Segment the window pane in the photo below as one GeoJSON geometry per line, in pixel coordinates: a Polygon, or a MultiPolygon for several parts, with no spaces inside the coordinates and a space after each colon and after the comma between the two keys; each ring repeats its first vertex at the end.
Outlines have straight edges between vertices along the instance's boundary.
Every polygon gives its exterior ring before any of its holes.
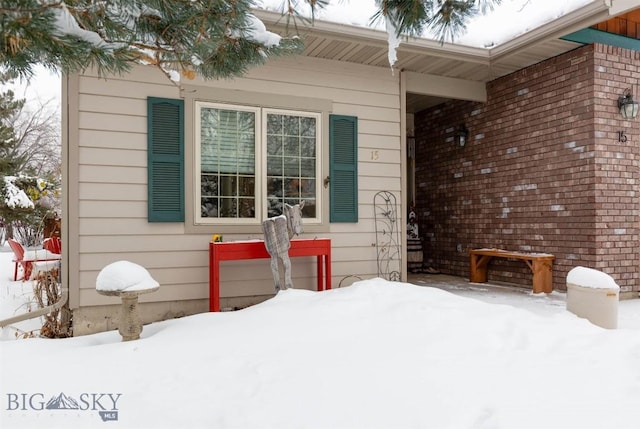
{"type": "Polygon", "coordinates": [[[229,217],[233,218],[237,217],[237,200],[230,198],[220,198],[220,217],[229,218],[229,217]]]}
{"type": "Polygon", "coordinates": [[[282,206],[282,201],[284,201],[280,198],[269,197],[267,200],[267,217],[272,217],[281,215],[283,213],[282,206]]]}
{"type": "Polygon", "coordinates": [[[300,189],[301,197],[305,199],[309,198],[313,198],[315,195],[315,187],[316,183],[315,179],[302,179],[300,182],[300,189]]]}
{"type": "Polygon", "coordinates": [[[267,177],[267,190],[269,198],[274,197],[283,197],[283,179],[279,177],[267,177]]]}
{"type": "Polygon", "coordinates": [[[300,121],[300,125],[301,129],[300,131],[300,135],[306,137],[312,137],[315,141],[316,133],[316,122],[315,118],[309,118],[303,117],[300,121]]]}
{"type": "Polygon", "coordinates": [[[239,198],[239,204],[238,217],[243,218],[251,218],[255,217],[255,198],[239,198]]]}
{"type": "Polygon", "coordinates": [[[309,204],[309,209],[305,206],[303,213],[309,217],[316,217],[315,201],[316,195],[316,183],[317,121],[315,117],[289,114],[275,114],[267,113],[267,120],[267,183],[268,201],[267,208],[269,216],[279,215],[282,211],[282,203],[297,204],[304,198],[305,204],[309,204]]]}
{"type": "Polygon", "coordinates": [[[305,204],[302,210],[303,217],[311,218],[315,218],[317,216],[316,209],[316,200],[314,199],[305,199],[305,204]]]}
{"type": "MultiPolygon", "coordinates": [[[[298,198],[300,195],[300,182],[298,178],[294,179],[285,179],[284,182],[285,187],[284,190],[284,194],[285,198],[289,198],[293,197],[298,198]]],[[[294,204],[298,202],[297,200],[294,204]]]]}
{"type": "Polygon", "coordinates": [[[267,126],[267,133],[270,134],[282,135],[283,133],[282,115],[268,115],[267,126]]]}
{"type": "Polygon", "coordinates": [[[299,156],[300,142],[298,137],[286,137],[284,141],[284,156],[299,156]]]}
{"type": "Polygon", "coordinates": [[[301,150],[300,155],[304,157],[315,157],[315,139],[309,138],[301,138],[300,141],[300,146],[301,150]]]}
{"type": "Polygon", "coordinates": [[[315,177],[315,159],[306,159],[304,158],[300,160],[300,175],[303,177],[315,177]]]}
{"type": "Polygon", "coordinates": [[[249,196],[254,197],[255,181],[255,177],[251,176],[246,177],[244,176],[239,178],[239,184],[238,195],[243,196],[249,196]]]}
{"type": "Polygon", "coordinates": [[[220,190],[221,196],[238,196],[237,187],[237,178],[234,176],[229,176],[225,175],[220,177],[220,190]]]}
{"type": "Polygon", "coordinates": [[[297,177],[300,173],[300,159],[292,157],[285,157],[283,161],[284,161],[284,170],[283,172],[284,176],[293,176],[297,177]]]}
{"type": "Polygon", "coordinates": [[[218,217],[218,198],[202,198],[201,211],[201,217],[218,217]]]}
{"type": "Polygon", "coordinates": [[[267,155],[281,155],[283,152],[282,146],[283,140],[281,135],[267,135],[267,155]]]}
{"type": "Polygon", "coordinates": [[[283,115],[283,134],[293,136],[300,136],[300,127],[299,125],[300,121],[300,117],[287,115],[283,115]]]}
{"type": "Polygon", "coordinates": [[[202,197],[218,196],[218,176],[209,174],[202,174],[201,179],[201,193],[202,197]]]}
{"type": "Polygon", "coordinates": [[[283,175],[283,158],[278,156],[272,157],[267,157],[267,174],[271,176],[272,175],[283,175]]]}
{"type": "Polygon", "coordinates": [[[250,217],[248,213],[255,213],[255,170],[256,118],[255,112],[203,106],[200,109],[200,141],[201,217],[250,217]],[[239,201],[240,196],[249,197],[239,201]]]}

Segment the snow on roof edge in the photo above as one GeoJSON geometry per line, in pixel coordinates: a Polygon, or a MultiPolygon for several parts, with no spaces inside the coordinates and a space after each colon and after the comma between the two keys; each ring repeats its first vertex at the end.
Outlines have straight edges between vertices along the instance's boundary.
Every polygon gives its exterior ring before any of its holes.
{"type": "MultiPolygon", "coordinates": [[[[550,4],[545,0],[506,0],[491,13],[477,16],[468,23],[466,34],[462,35],[455,40],[442,43],[434,36],[425,34],[421,37],[402,38],[402,42],[406,44],[408,39],[423,42],[428,41],[444,46],[457,46],[486,51],[506,45],[533,32],[539,32],[549,25],[552,29],[566,27],[563,23],[564,19],[585,15],[590,16],[597,12],[609,11],[609,7],[601,0],[567,0],[550,4]]],[[[333,2],[326,8],[317,12],[313,26],[322,23],[340,24],[340,26],[372,30],[385,34],[384,22],[371,26],[369,21],[375,10],[375,2],[371,0],[350,0],[346,2],[333,2]]],[[[281,15],[281,0],[262,0],[255,10],[281,15]]]]}

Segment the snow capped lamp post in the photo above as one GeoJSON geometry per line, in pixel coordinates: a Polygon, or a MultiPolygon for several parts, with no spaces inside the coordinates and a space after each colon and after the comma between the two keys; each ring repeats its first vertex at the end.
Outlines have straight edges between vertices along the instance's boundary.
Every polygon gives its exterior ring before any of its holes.
{"type": "Polygon", "coordinates": [[[138,309],[138,299],[139,295],[157,291],[159,288],[159,283],[153,279],[144,267],[128,261],[119,261],[108,265],[101,270],[97,277],[96,284],[96,289],[99,294],[107,296],[117,296],[121,298],[122,302],[119,326],[119,331],[124,341],[136,340],[140,338],[140,334],[142,331],[142,323],[138,309]]]}

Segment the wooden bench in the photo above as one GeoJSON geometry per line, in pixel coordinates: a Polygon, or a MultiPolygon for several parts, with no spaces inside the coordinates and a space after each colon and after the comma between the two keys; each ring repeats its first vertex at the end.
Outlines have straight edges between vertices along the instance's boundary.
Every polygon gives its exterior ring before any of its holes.
{"type": "Polygon", "coordinates": [[[549,293],[553,291],[552,274],[552,263],[555,258],[554,255],[543,253],[529,253],[509,251],[498,249],[475,249],[470,251],[470,282],[479,283],[487,282],[488,266],[491,259],[495,257],[522,260],[529,266],[533,273],[533,293],[549,293]]]}

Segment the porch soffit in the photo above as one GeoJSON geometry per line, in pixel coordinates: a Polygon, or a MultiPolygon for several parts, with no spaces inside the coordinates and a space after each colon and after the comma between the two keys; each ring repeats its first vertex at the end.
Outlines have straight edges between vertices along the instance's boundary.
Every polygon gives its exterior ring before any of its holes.
{"type": "MultiPolygon", "coordinates": [[[[408,39],[403,41],[398,49],[395,69],[404,71],[484,83],[577,48],[583,44],[559,38],[575,31],[586,28],[611,18],[611,0],[598,0],[562,17],[496,47],[482,48],[440,42],[427,39],[408,39]]],[[[313,26],[304,28],[300,31],[305,44],[304,56],[369,65],[389,69],[387,35],[384,31],[317,20],[313,26]]],[[[272,31],[285,31],[281,14],[256,9],[255,13],[272,31]]],[[[622,7],[620,2],[613,1],[616,14],[626,13],[631,8],[638,8],[640,0],[623,0],[627,3],[622,7]]],[[[441,96],[434,95],[434,99],[421,102],[408,101],[408,112],[413,104],[418,108],[424,108],[442,101],[441,96]]]]}

